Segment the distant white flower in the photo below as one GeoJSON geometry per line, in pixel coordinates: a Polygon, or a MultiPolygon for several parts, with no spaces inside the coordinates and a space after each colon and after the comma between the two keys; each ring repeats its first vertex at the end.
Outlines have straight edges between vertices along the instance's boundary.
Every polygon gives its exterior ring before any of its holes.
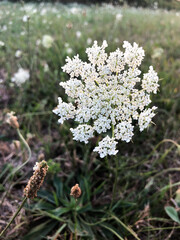
{"type": "Polygon", "coordinates": [[[77,14],[79,12],[79,8],[74,7],[70,9],[70,12],[73,14],[77,14]]]}
{"type": "Polygon", "coordinates": [[[29,80],[30,75],[28,70],[22,69],[24,68],[19,68],[17,73],[15,73],[12,79],[10,80],[18,86],[20,86],[28,80],[29,80]]]}
{"type": "Polygon", "coordinates": [[[79,38],[81,37],[82,33],[79,31],[76,32],[76,37],[79,38]]]}
{"type": "Polygon", "coordinates": [[[151,56],[153,59],[160,58],[164,52],[164,50],[163,49],[159,47],[160,48],[155,48],[153,51],[152,56],[151,56]]]}
{"type": "Polygon", "coordinates": [[[119,14],[116,14],[116,21],[120,21],[122,19],[123,15],[121,13],[117,13],[119,14]]]}
{"type": "Polygon", "coordinates": [[[4,25],[1,30],[3,31],[7,31],[7,27],[8,26],[4,25]]]}
{"type": "Polygon", "coordinates": [[[119,151],[116,150],[117,140],[130,142],[134,134],[134,126],[137,122],[141,131],[147,128],[155,114],[154,111],[157,107],[147,108],[151,102],[150,93],[157,93],[158,83],[158,76],[151,65],[148,72],[144,74],[142,80],[140,77],[141,72],[139,68],[144,57],[144,50],[135,43],[132,46],[129,42],[125,41],[123,45],[124,51],[118,49],[108,55],[104,50],[108,46],[106,41],[99,47],[96,40],[92,47],[86,49],[89,62],[83,62],[78,55],[71,59],[67,57],[65,66],[62,67],[63,71],[70,75],[70,79],[59,84],[65,89],[65,93],[75,102],[67,103],[63,102],[61,98],[57,107],[53,112],[60,116],[59,123],[63,123],[65,120],[74,118],[76,122],[79,122],[79,127],[70,130],[73,134],[73,139],[87,143],[89,138],[93,137],[95,132],[99,134],[106,133],[112,129],[112,137],[107,136],[100,141],[98,146],[93,150],[99,153],[102,158],[108,155],[114,155],[119,151]]]}
{"type": "Polygon", "coordinates": [[[70,54],[73,52],[72,48],[67,48],[66,51],[69,55],[70,54]]]}
{"type": "Polygon", "coordinates": [[[23,36],[27,33],[24,31],[23,31],[19,34],[22,36],[23,36]]]}
{"type": "Polygon", "coordinates": [[[18,58],[20,58],[22,55],[22,51],[21,50],[17,50],[15,53],[15,57],[18,58]]]}
{"type": "Polygon", "coordinates": [[[4,45],[6,44],[2,41],[0,41],[0,47],[6,46],[4,45]]]}
{"type": "Polygon", "coordinates": [[[92,41],[92,39],[90,38],[87,39],[87,44],[90,45],[91,45],[92,41]]]}
{"type": "Polygon", "coordinates": [[[36,46],[39,46],[41,44],[41,40],[39,39],[37,39],[36,42],[36,46]]]}
{"type": "Polygon", "coordinates": [[[47,35],[44,35],[42,39],[42,44],[45,48],[49,48],[53,46],[52,45],[54,41],[54,40],[51,36],[47,35]]]}
{"type": "Polygon", "coordinates": [[[22,22],[27,22],[29,20],[29,16],[25,15],[24,15],[22,19],[24,21],[22,22]]]}
{"type": "Polygon", "coordinates": [[[44,72],[48,72],[49,70],[49,65],[46,63],[44,63],[44,72]]]}
{"type": "Polygon", "coordinates": [[[68,48],[69,47],[69,43],[66,42],[64,46],[66,47],[64,48],[68,48]]]}

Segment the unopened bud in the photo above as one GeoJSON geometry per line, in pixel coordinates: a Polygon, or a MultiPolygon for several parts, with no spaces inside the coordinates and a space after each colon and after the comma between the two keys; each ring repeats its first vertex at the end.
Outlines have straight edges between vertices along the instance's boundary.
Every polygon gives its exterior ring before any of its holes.
{"type": "Polygon", "coordinates": [[[9,112],[11,113],[8,113],[6,118],[6,122],[14,128],[17,128],[15,129],[19,128],[19,124],[16,116],[13,115],[16,113],[12,112],[9,112]]]}
{"type": "Polygon", "coordinates": [[[25,197],[33,199],[35,197],[37,197],[37,192],[40,188],[43,183],[45,177],[48,169],[47,161],[43,160],[35,165],[33,169],[34,170],[34,174],[33,175],[30,179],[25,189],[24,190],[24,195],[25,197]]]}
{"type": "Polygon", "coordinates": [[[76,199],[80,197],[81,195],[81,188],[80,190],[79,184],[77,184],[71,188],[71,192],[70,195],[74,197],[76,199]]]}

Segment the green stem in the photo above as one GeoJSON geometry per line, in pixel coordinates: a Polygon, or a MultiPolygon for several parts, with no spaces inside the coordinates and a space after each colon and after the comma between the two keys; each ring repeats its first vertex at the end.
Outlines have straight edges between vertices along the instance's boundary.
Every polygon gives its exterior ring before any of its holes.
{"type": "Polygon", "coordinates": [[[109,171],[110,171],[110,167],[107,155],[105,158],[106,165],[109,171]]]}
{"type": "Polygon", "coordinates": [[[115,176],[115,178],[113,186],[113,191],[112,198],[110,206],[109,210],[110,209],[111,210],[113,204],[115,199],[117,187],[117,183],[118,173],[118,160],[116,156],[115,158],[115,162],[116,166],[114,170],[115,176]]]}
{"type": "Polygon", "coordinates": [[[13,170],[12,173],[9,174],[4,181],[3,184],[5,184],[7,180],[8,180],[11,175],[13,175],[18,171],[25,165],[28,163],[31,158],[32,152],[31,154],[31,150],[28,144],[20,132],[19,128],[18,130],[17,128],[17,132],[19,136],[19,137],[25,146],[28,152],[28,158],[24,163],[13,170]]]}
{"type": "Polygon", "coordinates": [[[112,123],[112,138],[114,138],[114,125],[112,123]]]}
{"type": "Polygon", "coordinates": [[[26,196],[23,200],[23,201],[17,211],[12,218],[5,228],[0,234],[0,237],[2,237],[2,236],[6,231],[14,220],[22,208],[26,202],[27,201],[27,197],[26,196]]]}
{"type": "Polygon", "coordinates": [[[77,210],[76,212],[77,204],[77,200],[76,198],[76,202],[74,214],[75,227],[74,225],[75,231],[75,240],[77,240],[77,210]]]}
{"type": "MultiPolygon", "coordinates": [[[[112,198],[110,206],[110,210],[111,210],[113,203],[115,199],[117,185],[118,171],[118,160],[116,156],[115,157],[115,163],[116,165],[114,170],[115,176],[115,180],[113,186],[113,191],[112,198]]],[[[112,123],[112,138],[114,138],[114,126],[112,123]]]]}

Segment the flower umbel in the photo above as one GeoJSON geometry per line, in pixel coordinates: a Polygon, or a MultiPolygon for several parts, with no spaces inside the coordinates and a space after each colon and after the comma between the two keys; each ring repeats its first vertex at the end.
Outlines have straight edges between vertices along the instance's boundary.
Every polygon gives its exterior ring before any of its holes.
{"type": "Polygon", "coordinates": [[[150,95],[152,93],[157,94],[158,85],[158,76],[151,65],[147,74],[146,72],[141,80],[139,67],[145,55],[142,47],[139,47],[137,43],[133,43],[133,45],[126,41],[123,43],[124,52],[118,49],[108,55],[104,50],[108,46],[106,41],[103,41],[102,47],[98,45],[96,40],[91,48],[87,48],[86,53],[87,53],[89,62],[83,62],[78,55],[71,59],[67,57],[65,66],[61,69],[70,75],[70,79],[66,82],[61,82],[60,85],[65,89],[65,93],[74,101],[70,103],[65,103],[59,97],[59,104],[53,112],[57,114],[60,118],[58,122],[62,124],[65,120],[74,118],[79,124],[78,128],[70,129],[73,134],[73,139],[87,143],[89,139],[93,137],[95,133],[105,133],[113,127],[113,132],[112,137],[107,136],[100,141],[98,146],[93,150],[99,153],[102,158],[108,155],[115,155],[118,151],[116,150],[117,140],[129,142],[132,138],[135,124],[139,124],[140,132],[147,128],[155,114],[154,111],[156,107],[148,108],[151,102],[150,95]]]}
{"type": "Polygon", "coordinates": [[[25,189],[24,190],[24,196],[32,199],[37,196],[37,192],[40,188],[43,183],[45,177],[48,169],[47,161],[43,160],[35,165],[33,169],[34,171],[33,175],[30,179],[25,189]]]}

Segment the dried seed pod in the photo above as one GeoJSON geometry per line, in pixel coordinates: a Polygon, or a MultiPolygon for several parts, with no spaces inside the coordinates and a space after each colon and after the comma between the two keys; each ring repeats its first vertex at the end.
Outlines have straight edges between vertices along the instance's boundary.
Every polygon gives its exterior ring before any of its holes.
{"type": "Polygon", "coordinates": [[[47,172],[48,168],[47,162],[44,160],[36,164],[34,168],[33,167],[34,172],[32,177],[30,179],[27,185],[24,190],[24,195],[25,197],[33,199],[35,197],[37,197],[37,192],[40,188],[43,183],[45,177],[47,172]]]}
{"type": "Polygon", "coordinates": [[[71,192],[70,195],[74,197],[76,199],[80,197],[81,195],[81,187],[80,189],[79,184],[77,184],[71,188],[71,192]]]}

